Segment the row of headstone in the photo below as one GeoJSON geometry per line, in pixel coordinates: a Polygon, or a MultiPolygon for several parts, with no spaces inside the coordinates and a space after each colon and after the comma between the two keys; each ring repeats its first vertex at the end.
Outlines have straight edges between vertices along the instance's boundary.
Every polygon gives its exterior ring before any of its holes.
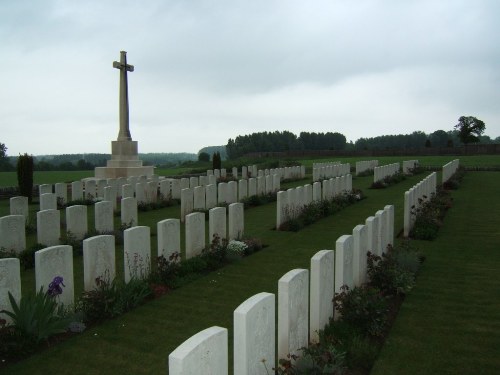
{"type": "MultiPolygon", "coordinates": [[[[266,169],[262,170],[258,170],[256,164],[251,166],[242,166],[240,175],[238,167],[233,167],[231,171],[231,175],[234,180],[238,180],[240,176],[242,179],[246,179],[260,177],[264,177],[268,175],[279,175],[280,179],[300,179],[305,177],[305,166],[297,166],[277,168],[266,169]]],[[[216,170],[207,170],[207,176],[214,176],[218,179],[227,177],[226,173],[226,169],[216,170]]]]}
{"type": "Polygon", "coordinates": [[[282,224],[294,218],[298,217],[304,208],[313,202],[324,200],[330,200],[341,194],[352,191],[352,175],[348,174],[340,177],[326,179],[321,182],[316,182],[302,186],[278,192],[277,197],[277,203],[276,228],[278,231],[282,224]]]}
{"type": "Polygon", "coordinates": [[[333,178],[342,176],[350,174],[350,164],[348,163],[342,164],[338,162],[333,162],[329,163],[313,163],[313,182],[319,181],[325,179],[333,178]]]}
{"type": "MultiPolygon", "coordinates": [[[[225,239],[232,240],[238,240],[242,238],[244,234],[244,207],[242,203],[233,203],[228,206],[227,211],[228,215],[226,220],[226,207],[216,207],[209,210],[209,241],[211,242],[216,235],[221,240],[225,239]],[[226,221],[228,225],[226,228],[226,221]]],[[[206,242],[205,213],[198,212],[187,214],[185,219],[186,241],[186,260],[201,254],[202,250],[207,246],[206,242]]],[[[159,250],[161,245],[159,244],[159,250]]]]}
{"type": "Polygon", "coordinates": [[[189,214],[197,210],[208,210],[215,207],[220,204],[230,204],[238,202],[250,196],[261,195],[272,193],[280,190],[280,180],[279,175],[275,174],[255,178],[243,179],[236,181],[222,182],[218,184],[213,184],[191,188],[186,188],[181,191],[181,221],[184,222],[184,218],[189,214]]]}
{"type": "MultiPolygon", "coordinates": [[[[320,250],[311,258],[310,269],[295,269],[288,272],[278,280],[278,310],[276,315],[274,294],[264,292],[256,294],[246,300],[235,309],[233,315],[233,333],[234,337],[233,354],[233,370],[235,375],[250,374],[266,374],[270,368],[278,368],[277,359],[300,354],[300,349],[319,341],[319,331],[325,327],[334,314],[333,301],[334,294],[340,292],[341,285],[355,286],[366,282],[366,266],[364,270],[358,266],[362,263],[359,258],[365,258],[366,265],[366,252],[379,245],[380,237],[384,238],[384,244],[392,243],[394,231],[394,206],[385,206],[382,212],[378,211],[375,217],[370,217],[369,225],[358,225],[353,231],[353,235],[343,235],[336,241],[335,250],[320,250]],[[381,237],[378,230],[385,231],[381,237]]],[[[177,347],[169,356],[169,375],[199,374],[199,369],[210,369],[210,373],[223,375],[228,373],[228,329],[221,327],[213,326],[194,335],[177,347]]]]}
{"type": "Polygon", "coordinates": [[[360,161],[356,162],[356,175],[358,175],[366,171],[371,170],[372,170],[379,165],[379,161],[377,160],[369,160],[367,161],[360,161]]]}
{"type": "Polygon", "coordinates": [[[215,176],[216,179],[225,178],[227,177],[227,172],[225,168],[220,168],[222,169],[207,170],[207,176],[215,176]]]}
{"type": "Polygon", "coordinates": [[[406,160],[402,162],[402,169],[403,173],[407,175],[411,174],[413,169],[417,168],[419,165],[419,161],[417,160],[406,160]]]}
{"type": "Polygon", "coordinates": [[[392,176],[400,172],[400,164],[398,163],[391,163],[393,164],[389,164],[377,167],[374,168],[374,183],[375,183],[384,179],[384,178],[392,176]]]}
{"type": "Polygon", "coordinates": [[[459,159],[454,159],[456,160],[451,161],[443,166],[442,171],[442,182],[443,184],[448,181],[453,174],[455,174],[459,167],[459,159]]]}
{"type": "MultiPolygon", "coordinates": [[[[71,183],[71,197],[70,201],[78,201],[84,199],[99,199],[111,201],[116,201],[117,197],[133,197],[136,193],[137,186],[140,189],[138,198],[139,202],[148,201],[145,197],[150,197],[149,201],[156,201],[156,195],[153,191],[158,188],[158,184],[160,180],[160,176],[154,175],[149,178],[146,176],[136,176],[105,179],[86,179],[83,181],[75,181],[71,183]],[[124,189],[124,185],[129,185],[124,189]]],[[[40,210],[51,209],[56,209],[58,203],[64,204],[68,203],[68,184],[64,183],[56,183],[53,188],[52,184],[45,184],[39,185],[40,210]],[[47,196],[42,199],[44,194],[53,194],[53,196],[47,196]]]]}
{"type": "Polygon", "coordinates": [[[435,195],[437,187],[437,175],[435,171],[404,193],[404,237],[408,237],[415,221],[415,215],[411,214],[427,201],[431,199],[433,195],[435,195]]]}
{"type": "MultiPolygon", "coordinates": [[[[18,253],[26,249],[26,234],[25,232],[26,214],[13,214],[6,216],[0,218],[0,248],[18,253]]],[[[46,246],[54,246],[59,244],[61,233],[61,215],[59,210],[55,209],[46,209],[37,212],[37,242],[46,246]]],[[[74,205],[66,207],[66,230],[68,234],[71,233],[76,240],[82,240],[88,231],[87,206],[83,205],[74,205]]],[[[108,233],[114,231],[114,217],[113,202],[109,201],[96,202],[94,211],[95,217],[95,230],[100,233],[108,233]]],[[[121,200],[121,220],[122,224],[135,227],[138,223],[138,217],[137,202],[135,198],[125,198],[121,200]]],[[[27,198],[23,197],[14,197],[10,199],[11,207],[11,212],[27,212],[27,198]]],[[[43,195],[51,193],[44,193],[43,195]]]]}
{"type": "MultiPolygon", "coordinates": [[[[71,246],[56,244],[35,252],[35,268],[36,290],[43,286],[46,291],[48,286],[56,276],[62,277],[65,287],[58,300],[67,306],[74,303],[73,251],[71,246]]],[[[84,288],[88,292],[96,287],[96,278],[105,278],[111,282],[116,276],[115,263],[115,239],[113,235],[99,235],[83,240],[84,288]]],[[[146,278],[151,270],[151,255],[150,228],[146,226],[135,226],[124,231],[124,279],[127,283],[133,278],[146,278]]],[[[244,212],[242,203],[235,203],[228,206],[228,217],[226,221],[226,207],[215,208],[209,211],[209,232],[212,239],[216,234],[220,239],[237,240],[244,236],[244,212]]],[[[11,309],[8,294],[9,290],[18,302],[21,294],[20,266],[17,258],[0,259],[0,309],[11,309]]],[[[199,255],[206,246],[205,233],[205,213],[194,213],[187,216],[185,229],[186,259],[199,255]]],[[[158,256],[164,255],[167,259],[175,252],[180,253],[180,219],[167,219],[157,223],[158,256]]],[[[20,215],[11,215],[0,219],[0,229],[12,220],[20,221],[24,229],[24,217],[20,215]]],[[[71,206],[79,209],[85,206],[71,206]]]]}

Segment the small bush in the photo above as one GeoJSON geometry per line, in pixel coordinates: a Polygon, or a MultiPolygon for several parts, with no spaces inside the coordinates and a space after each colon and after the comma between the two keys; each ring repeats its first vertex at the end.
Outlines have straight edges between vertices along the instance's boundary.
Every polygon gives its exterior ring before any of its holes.
{"type": "Polygon", "coordinates": [[[109,272],[105,272],[104,276],[96,278],[96,287],[90,291],[83,292],[81,297],[77,304],[77,310],[83,313],[85,322],[97,322],[106,319],[115,317],[128,311],[143,303],[152,293],[147,281],[135,278],[133,278],[127,283],[117,279],[110,281],[109,272]]]}
{"type": "Polygon", "coordinates": [[[410,246],[408,241],[395,248],[389,247],[388,251],[382,255],[382,257],[376,255],[369,252],[367,262],[367,270],[370,283],[373,287],[377,288],[385,295],[403,295],[409,292],[415,286],[415,277],[418,270],[423,259],[420,255],[417,250],[410,246]]]}
{"type": "Polygon", "coordinates": [[[399,172],[389,176],[387,176],[383,179],[373,183],[372,182],[371,189],[380,189],[385,188],[398,183],[406,179],[406,177],[403,173],[399,172]]]}
{"type": "Polygon", "coordinates": [[[451,207],[452,201],[448,191],[442,189],[438,189],[437,194],[433,195],[430,200],[425,200],[427,197],[423,199],[419,199],[419,204],[418,208],[412,207],[411,214],[414,219],[413,227],[410,232],[410,237],[421,240],[432,240],[436,238],[439,230],[442,225],[442,222],[447,210],[451,207]]]}
{"type": "Polygon", "coordinates": [[[355,327],[365,336],[381,336],[384,331],[387,320],[387,303],[386,298],[382,295],[378,289],[369,286],[357,287],[351,290],[346,286],[342,286],[341,293],[337,294],[334,299],[335,309],[341,314],[342,320],[355,327]]]}

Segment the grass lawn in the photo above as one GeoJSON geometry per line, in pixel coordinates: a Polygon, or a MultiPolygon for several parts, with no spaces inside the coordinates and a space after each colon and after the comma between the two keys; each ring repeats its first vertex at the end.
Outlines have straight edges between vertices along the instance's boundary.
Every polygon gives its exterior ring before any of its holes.
{"type": "MultiPolygon", "coordinates": [[[[232,360],[232,315],[235,308],[247,298],[259,292],[277,293],[277,280],[292,268],[309,268],[310,258],[321,249],[334,249],[336,240],[340,235],[352,233],[352,229],[387,204],[394,204],[396,233],[403,228],[403,193],[428,174],[419,174],[387,189],[369,190],[373,177],[354,178],[353,186],[364,190],[368,198],[312,225],[297,233],[274,231],[276,208],[275,203],[245,210],[245,235],[262,239],[269,247],[238,262],[212,273],[120,317],[90,328],[82,334],[13,365],[2,369],[2,374],[44,374],[54,372],[61,374],[140,374],[165,373],[168,354],[190,336],[213,325],[229,328],[230,364],[232,360]]],[[[477,373],[469,369],[483,369],[487,373],[500,366],[493,351],[500,346],[499,304],[493,297],[499,295],[498,267],[500,257],[498,253],[500,219],[495,215],[500,207],[495,192],[500,181],[500,173],[492,172],[467,173],[461,190],[453,193],[455,205],[449,213],[439,237],[435,242],[418,244],[428,255],[415,290],[406,300],[387,344],[375,369],[375,373],[386,374],[408,373],[408,363],[414,353],[420,367],[428,361],[432,362],[430,369],[422,367],[418,373],[454,373],[477,373]],[[447,356],[436,353],[436,347],[443,351],[456,344],[447,356]],[[415,320],[424,324],[412,332],[415,320]],[[447,318],[456,314],[453,324],[447,318]],[[460,371],[450,366],[459,363],[460,371]],[[484,199],[487,192],[493,201],[484,199]],[[419,315],[427,311],[426,320],[419,315]],[[475,246],[462,251],[472,242],[475,246]],[[472,193],[475,199],[468,200],[472,193]],[[412,315],[412,311],[423,311],[412,315]],[[448,340],[450,334],[456,336],[448,340]],[[395,337],[399,332],[402,338],[395,337]]],[[[150,225],[155,233],[157,220],[179,216],[179,206],[142,214],[139,219],[140,225],[150,225]]],[[[82,275],[81,257],[75,259],[75,283],[81,291],[82,275]]],[[[34,287],[33,270],[22,273],[24,291],[34,287]]],[[[0,203],[0,215],[4,214],[5,205],[0,203]]],[[[156,237],[152,241],[154,255],[156,250],[156,237]]]]}
{"type": "Polygon", "coordinates": [[[372,372],[373,375],[392,374],[498,374],[500,370],[500,202],[498,194],[500,172],[476,172],[467,174],[460,189],[453,194],[454,203],[436,240],[429,243],[419,243],[427,258],[415,288],[405,301],[390,335],[372,372]]]}

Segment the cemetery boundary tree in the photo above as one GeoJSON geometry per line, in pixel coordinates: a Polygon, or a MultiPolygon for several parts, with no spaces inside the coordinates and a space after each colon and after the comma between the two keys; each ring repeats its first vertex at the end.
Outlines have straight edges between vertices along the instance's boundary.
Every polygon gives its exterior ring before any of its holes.
{"type": "Polygon", "coordinates": [[[32,200],[33,184],[33,175],[34,165],[33,156],[29,155],[26,153],[23,155],[19,155],[17,165],[17,175],[19,190],[21,195],[28,197],[30,204],[32,200]]]}
{"type": "Polygon", "coordinates": [[[485,129],[485,123],[475,117],[471,116],[461,116],[458,121],[460,122],[453,127],[458,131],[458,135],[461,141],[465,144],[479,142],[480,140],[480,136],[484,133],[485,129]]]}

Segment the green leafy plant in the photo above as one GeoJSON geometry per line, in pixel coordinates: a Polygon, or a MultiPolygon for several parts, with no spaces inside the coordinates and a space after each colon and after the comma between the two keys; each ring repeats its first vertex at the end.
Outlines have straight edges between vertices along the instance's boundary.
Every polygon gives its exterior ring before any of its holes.
{"type": "Polygon", "coordinates": [[[368,286],[356,287],[350,290],[347,286],[341,286],[341,293],[336,294],[334,298],[334,304],[336,311],[340,313],[342,320],[355,327],[364,335],[375,336],[381,336],[384,331],[385,326],[387,322],[387,303],[386,298],[382,295],[378,289],[368,286]]]}
{"type": "Polygon", "coordinates": [[[426,200],[427,197],[423,197],[423,199],[419,199],[419,203],[418,207],[412,207],[411,214],[414,219],[413,227],[410,232],[410,237],[421,240],[432,240],[436,238],[439,230],[442,225],[442,221],[447,211],[451,206],[452,201],[448,191],[442,189],[438,189],[437,193],[432,195],[430,199],[426,200]]]}
{"type": "Polygon", "coordinates": [[[396,247],[388,246],[388,251],[380,257],[368,251],[367,258],[367,271],[371,286],[377,288],[385,295],[403,295],[407,293],[414,287],[416,274],[424,258],[419,253],[415,248],[411,247],[408,241],[396,247]]]}
{"type": "Polygon", "coordinates": [[[72,320],[72,317],[68,317],[65,313],[64,306],[58,304],[52,296],[43,291],[43,287],[34,295],[30,294],[21,297],[19,306],[10,292],[8,292],[8,297],[13,311],[1,310],[10,317],[15,331],[24,338],[37,343],[48,338],[53,335],[58,333],[65,332],[72,320]]]}
{"type": "Polygon", "coordinates": [[[147,281],[133,278],[127,283],[115,279],[111,281],[109,275],[109,271],[106,271],[103,276],[96,278],[96,286],[93,290],[83,292],[77,304],[76,309],[83,313],[85,322],[95,322],[118,316],[130,310],[143,303],[153,293],[147,281]]]}

